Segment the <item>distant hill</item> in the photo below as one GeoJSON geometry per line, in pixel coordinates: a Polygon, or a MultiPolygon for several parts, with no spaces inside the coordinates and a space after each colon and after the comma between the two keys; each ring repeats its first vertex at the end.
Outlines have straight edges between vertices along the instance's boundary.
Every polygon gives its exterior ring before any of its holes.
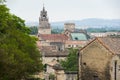
{"type": "MultiPolygon", "coordinates": [[[[53,28],[63,28],[64,27],[64,23],[69,22],[71,22],[76,24],[76,28],[120,28],[120,19],[111,19],[113,20],[104,19],[90,18],[89,19],[77,20],[72,20],[57,22],[51,22],[52,29],[53,28]]],[[[40,24],[37,22],[27,22],[26,25],[31,26],[37,26],[40,24]]]]}
{"type": "Polygon", "coordinates": [[[26,26],[30,27],[31,26],[38,26],[40,24],[38,22],[34,22],[30,21],[32,22],[25,22],[26,26]]]}

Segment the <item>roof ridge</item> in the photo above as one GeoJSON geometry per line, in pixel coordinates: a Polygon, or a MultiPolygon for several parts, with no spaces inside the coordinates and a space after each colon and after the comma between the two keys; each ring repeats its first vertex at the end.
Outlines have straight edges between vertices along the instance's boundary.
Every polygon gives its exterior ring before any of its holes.
{"type": "Polygon", "coordinates": [[[109,51],[113,54],[115,54],[115,52],[110,49],[98,36],[96,39],[109,51]]]}
{"type": "Polygon", "coordinates": [[[96,38],[94,39],[87,44],[82,48],[81,47],[80,52],[82,50],[89,45],[96,40],[96,38]]]}
{"type": "Polygon", "coordinates": [[[97,37],[91,41],[82,48],[81,47],[80,51],[87,47],[89,45],[93,42],[97,40],[100,44],[101,44],[109,51],[113,54],[115,54],[114,51],[110,50],[107,45],[105,45],[103,41],[101,41],[99,37],[97,37]]]}

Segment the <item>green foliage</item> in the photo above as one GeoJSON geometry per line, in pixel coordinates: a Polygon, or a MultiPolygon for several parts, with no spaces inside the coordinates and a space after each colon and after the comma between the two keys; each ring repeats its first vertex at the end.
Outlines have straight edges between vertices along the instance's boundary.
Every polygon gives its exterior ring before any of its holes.
{"type": "Polygon", "coordinates": [[[50,74],[49,77],[50,80],[55,80],[55,75],[54,74],[50,74]]]}
{"type": "Polygon", "coordinates": [[[2,4],[7,1],[5,0],[0,0],[0,4],[2,4]]]}
{"type": "Polygon", "coordinates": [[[78,49],[76,49],[70,48],[69,50],[69,54],[66,60],[64,61],[62,61],[60,62],[63,67],[65,70],[66,71],[77,71],[78,69],[78,57],[77,59],[78,54],[77,56],[78,49]]]}
{"type": "Polygon", "coordinates": [[[0,59],[0,80],[19,80],[27,78],[30,75],[32,75],[36,73],[37,72],[41,71],[43,67],[42,64],[41,59],[40,61],[41,56],[38,50],[37,51],[36,43],[35,39],[31,38],[28,34],[30,30],[26,27],[25,28],[24,20],[16,16],[9,13],[9,9],[4,5],[0,5],[0,59]]]}
{"type": "Polygon", "coordinates": [[[63,32],[63,29],[57,29],[59,28],[55,29],[52,29],[51,33],[54,34],[59,34],[63,32]]]}
{"type": "Polygon", "coordinates": [[[38,27],[36,26],[32,26],[30,27],[29,27],[31,32],[29,33],[32,35],[36,35],[38,32],[38,27]]]}

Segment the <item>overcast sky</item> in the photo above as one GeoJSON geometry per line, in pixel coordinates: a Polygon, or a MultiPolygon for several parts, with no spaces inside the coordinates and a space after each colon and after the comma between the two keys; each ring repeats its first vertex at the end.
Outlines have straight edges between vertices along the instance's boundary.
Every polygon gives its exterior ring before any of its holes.
{"type": "Polygon", "coordinates": [[[48,12],[49,21],[52,22],[56,21],[73,20],[79,20],[89,18],[95,18],[112,19],[120,19],[120,0],[7,0],[7,5],[10,9],[11,13],[12,13],[18,16],[27,21],[37,21],[39,20],[40,12],[41,11],[43,7],[43,2],[45,6],[45,8],[48,12]]]}

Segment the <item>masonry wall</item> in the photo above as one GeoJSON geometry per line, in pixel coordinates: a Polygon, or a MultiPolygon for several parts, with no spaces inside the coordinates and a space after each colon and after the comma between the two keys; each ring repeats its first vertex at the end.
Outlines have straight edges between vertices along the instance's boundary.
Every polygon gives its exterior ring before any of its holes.
{"type": "Polygon", "coordinates": [[[51,29],[50,28],[46,29],[44,29],[40,28],[38,31],[38,33],[43,34],[51,34],[51,29]]]}
{"type": "Polygon", "coordinates": [[[79,75],[80,73],[80,78],[82,78],[82,80],[110,80],[111,76],[110,75],[110,61],[112,56],[112,52],[111,54],[102,44],[100,44],[97,40],[95,41],[90,44],[79,53],[81,53],[80,57],[79,61],[80,60],[79,64],[80,63],[79,67],[80,65],[80,71],[79,75]]]}
{"type": "Polygon", "coordinates": [[[64,26],[64,30],[68,30],[73,31],[75,30],[75,24],[73,23],[65,23],[64,26]]]}
{"type": "Polygon", "coordinates": [[[111,80],[120,80],[120,56],[116,55],[112,59],[111,62],[110,72],[111,72],[111,80]],[[117,63],[115,64],[115,62],[117,63]],[[116,67],[116,68],[115,68],[116,67]],[[116,70],[115,70],[116,69],[116,70]]]}

